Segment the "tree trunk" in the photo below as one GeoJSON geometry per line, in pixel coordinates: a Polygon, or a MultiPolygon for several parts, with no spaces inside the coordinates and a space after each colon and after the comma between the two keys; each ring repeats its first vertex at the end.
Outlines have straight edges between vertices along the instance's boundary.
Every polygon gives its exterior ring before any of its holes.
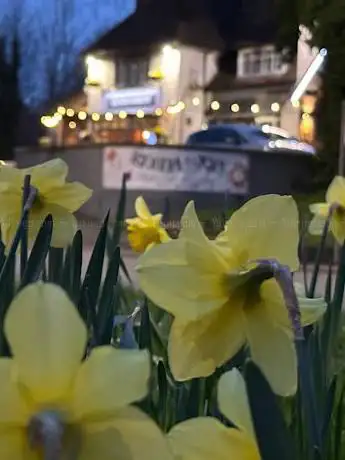
{"type": "Polygon", "coordinates": [[[18,84],[19,56],[18,43],[14,41],[12,56],[8,59],[5,58],[4,42],[0,42],[0,160],[14,160],[16,133],[19,117],[21,107],[18,84]]]}

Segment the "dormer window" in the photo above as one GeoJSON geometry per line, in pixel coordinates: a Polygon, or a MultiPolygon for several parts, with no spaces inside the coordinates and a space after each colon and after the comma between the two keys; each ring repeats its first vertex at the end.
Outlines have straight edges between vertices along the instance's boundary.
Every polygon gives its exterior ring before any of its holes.
{"type": "Polygon", "coordinates": [[[281,75],[285,73],[287,69],[287,65],[283,63],[282,56],[279,52],[278,53],[272,45],[259,48],[247,48],[239,51],[238,56],[237,73],[238,77],[254,77],[258,76],[281,75]]]}

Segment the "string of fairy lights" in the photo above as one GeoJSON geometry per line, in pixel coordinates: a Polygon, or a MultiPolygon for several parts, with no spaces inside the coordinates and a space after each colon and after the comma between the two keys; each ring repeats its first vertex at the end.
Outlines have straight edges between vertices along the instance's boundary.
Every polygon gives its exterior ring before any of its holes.
{"type": "MultiPolygon", "coordinates": [[[[59,106],[53,115],[45,115],[41,117],[41,123],[48,128],[56,128],[61,121],[65,118],[70,119],[69,126],[71,129],[76,128],[76,120],[84,121],[89,120],[93,122],[107,121],[111,122],[117,117],[121,120],[125,120],[129,115],[133,116],[133,114],[128,114],[126,111],[122,110],[115,114],[111,112],[101,113],[95,112],[89,113],[84,110],[77,111],[71,107],[67,108],[63,106],[59,106]]],[[[143,109],[138,109],[134,116],[139,119],[143,119],[147,116],[152,116],[160,117],[165,114],[172,115],[178,114],[187,108],[187,104],[183,101],[178,102],[170,105],[164,109],[159,107],[155,109],[154,113],[147,114],[143,109]]],[[[221,103],[215,100],[211,102],[209,107],[212,112],[216,112],[221,109],[221,103]]],[[[281,108],[278,102],[271,103],[271,111],[274,113],[278,113],[281,108]]],[[[230,111],[237,114],[240,110],[240,105],[234,102],[230,107],[230,111]]],[[[250,109],[253,114],[260,114],[260,106],[257,104],[252,104],[250,109]]],[[[199,106],[201,102],[200,98],[194,97],[191,104],[195,107],[199,106]]]]}
{"type": "MultiPolygon", "coordinates": [[[[63,106],[59,106],[53,115],[45,115],[41,117],[41,123],[48,128],[54,128],[65,118],[70,118],[69,126],[72,128],[76,128],[76,122],[72,120],[76,118],[81,121],[92,120],[93,122],[106,121],[112,121],[117,117],[122,120],[125,120],[129,115],[126,111],[122,110],[117,113],[107,112],[103,114],[96,112],[89,113],[84,110],[77,111],[72,108],[67,108],[63,106]]],[[[170,115],[177,114],[186,109],[186,104],[182,101],[180,101],[175,104],[168,106],[165,110],[161,108],[156,108],[153,114],[148,114],[142,109],[138,109],[135,115],[137,119],[142,119],[149,115],[159,117],[163,116],[165,112],[170,115]]],[[[196,104],[196,100],[193,100],[193,105],[200,105],[196,104]]]]}

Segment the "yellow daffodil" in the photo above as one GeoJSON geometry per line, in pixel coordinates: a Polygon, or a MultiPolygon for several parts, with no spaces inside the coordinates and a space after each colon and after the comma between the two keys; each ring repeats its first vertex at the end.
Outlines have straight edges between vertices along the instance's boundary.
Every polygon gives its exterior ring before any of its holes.
{"type": "Polygon", "coordinates": [[[335,205],[330,222],[330,229],[339,244],[343,244],[345,239],[345,178],[340,176],[336,176],[328,188],[326,195],[326,203],[315,203],[310,206],[310,210],[314,216],[310,224],[309,229],[310,233],[316,235],[321,235],[332,205],[335,205]]]}
{"type": "Polygon", "coordinates": [[[147,206],[143,198],[144,197],[137,197],[135,204],[135,208],[137,215],[137,217],[126,220],[128,235],[128,240],[130,245],[133,250],[140,253],[145,251],[149,247],[153,245],[169,241],[170,238],[165,230],[161,225],[162,214],[152,215],[147,206]]]}
{"type": "Polygon", "coordinates": [[[169,432],[168,439],[177,460],[226,460],[230,459],[243,460],[259,460],[260,456],[253,425],[244,381],[239,371],[235,369],[221,376],[218,391],[219,409],[238,429],[225,427],[217,419],[210,417],[201,417],[184,422],[176,426],[169,432]]]}
{"type": "Polygon", "coordinates": [[[31,175],[31,185],[38,191],[30,213],[28,225],[29,240],[34,240],[42,223],[48,214],[52,215],[54,223],[52,246],[57,247],[65,247],[72,240],[77,228],[77,222],[73,214],[92,196],[92,191],[79,182],[65,183],[68,172],[68,167],[64,161],[57,159],[26,169],[19,169],[4,165],[0,169],[0,221],[3,241],[7,245],[11,243],[15,233],[21,216],[23,184],[25,175],[31,175]]]}
{"type": "Polygon", "coordinates": [[[89,357],[82,362],[87,340],[87,330],[76,309],[61,288],[51,284],[38,283],[22,290],[12,303],[5,320],[5,333],[11,348],[13,359],[0,358],[0,460],[42,460],[49,457],[43,455],[44,445],[55,450],[55,455],[49,458],[88,460],[154,460],[170,459],[166,441],[157,426],[141,410],[128,405],[143,398],[146,394],[150,368],[150,361],[147,351],[120,350],[107,346],[94,349],[89,357]]]}
{"type": "MultiPolygon", "coordinates": [[[[189,203],[182,218],[182,229],[179,239],[152,248],[139,258],[137,269],[141,288],[152,301],[173,315],[174,319],[170,333],[168,350],[171,369],[177,381],[209,375],[235,355],[244,344],[249,344],[252,357],[265,374],[275,392],[284,395],[295,393],[297,382],[297,371],[296,356],[291,325],[282,293],[274,278],[256,284],[248,275],[248,270],[257,259],[274,259],[296,271],[299,264],[297,255],[298,237],[298,214],[294,200],[290,197],[267,195],[249,201],[231,217],[224,232],[215,243],[206,237],[195,212],[194,203],[189,203]]],[[[325,311],[325,304],[304,302],[300,305],[304,324],[314,322],[325,311]]]]}

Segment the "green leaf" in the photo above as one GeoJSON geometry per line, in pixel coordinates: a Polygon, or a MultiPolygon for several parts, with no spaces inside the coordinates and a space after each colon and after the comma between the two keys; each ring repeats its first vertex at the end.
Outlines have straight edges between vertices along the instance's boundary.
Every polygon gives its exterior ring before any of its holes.
{"type": "Polygon", "coordinates": [[[109,237],[108,242],[108,254],[110,257],[112,253],[116,248],[116,247],[120,245],[120,241],[124,226],[125,213],[126,205],[126,194],[127,196],[126,184],[128,177],[125,173],[122,178],[122,184],[115,220],[113,228],[112,236],[109,237]]]}
{"type": "Polygon", "coordinates": [[[113,319],[116,314],[115,308],[116,304],[119,304],[119,293],[117,288],[120,259],[120,249],[117,247],[111,258],[107,271],[103,285],[98,308],[97,319],[97,324],[99,341],[99,345],[109,344],[112,336],[112,325],[113,319]]]}
{"type": "Polygon", "coordinates": [[[64,248],[55,248],[51,247],[49,252],[48,265],[48,281],[62,286],[63,278],[64,252],[64,248]]]}
{"type": "Polygon", "coordinates": [[[344,404],[345,386],[343,386],[336,411],[335,412],[334,440],[334,460],[341,460],[342,456],[342,435],[344,423],[344,404]]]}
{"type": "Polygon", "coordinates": [[[326,243],[329,228],[330,224],[331,215],[329,215],[324,226],[323,231],[317,253],[315,263],[313,269],[311,281],[310,286],[308,292],[308,297],[312,298],[315,296],[315,292],[322,259],[326,243]]]}
{"type": "Polygon", "coordinates": [[[167,412],[170,408],[167,406],[168,394],[169,390],[166,372],[164,364],[161,360],[158,362],[157,369],[158,393],[158,408],[159,424],[164,431],[166,429],[167,417],[167,412]]]}
{"type": "Polygon", "coordinates": [[[132,279],[125,263],[122,257],[121,257],[120,261],[120,265],[121,269],[129,283],[132,285],[133,283],[132,279]]]}
{"type": "Polygon", "coordinates": [[[152,354],[151,334],[152,336],[150,315],[147,298],[145,297],[143,305],[141,309],[141,318],[139,332],[139,336],[138,341],[140,349],[148,349],[152,354]]]}
{"type": "Polygon", "coordinates": [[[67,292],[75,305],[79,305],[78,304],[80,300],[81,282],[82,265],[83,257],[83,237],[82,233],[79,229],[75,235],[71,245],[66,255],[64,269],[64,287],[67,292]]]}
{"type": "Polygon", "coordinates": [[[24,288],[24,287],[30,283],[36,282],[40,277],[42,273],[49,250],[52,236],[53,228],[53,220],[51,215],[48,215],[44,221],[40,229],[34,244],[29,258],[27,262],[25,270],[21,282],[20,289],[24,288]]]}
{"type": "Polygon", "coordinates": [[[262,460],[295,460],[296,458],[291,437],[277,403],[277,400],[261,371],[252,361],[248,361],[245,366],[245,378],[249,402],[256,434],[258,444],[262,460]]]}
{"type": "Polygon", "coordinates": [[[109,212],[108,212],[98,236],[92,253],[81,290],[80,300],[78,305],[79,311],[83,319],[87,322],[87,319],[90,318],[86,301],[86,297],[88,300],[88,304],[90,308],[95,309],[91,316],[95,316],[96,307],[101,284],[107,237],[107,232],[109,217],[109,212]]]}
{"type": "Polygon", "coordinates": [[[315,390],[315,383],[312,374],[312,370],[310,356],[306,340],[300,341],[296,341],[296,349],[298,361],[299,373],[299,385],[302,398],[302,402],[306,426],[308,431],[310,451],[315,453],[315,449],[321,451],[322,447],[321,430],[319,409],[317,406],[317,402],[315,390]]]}

